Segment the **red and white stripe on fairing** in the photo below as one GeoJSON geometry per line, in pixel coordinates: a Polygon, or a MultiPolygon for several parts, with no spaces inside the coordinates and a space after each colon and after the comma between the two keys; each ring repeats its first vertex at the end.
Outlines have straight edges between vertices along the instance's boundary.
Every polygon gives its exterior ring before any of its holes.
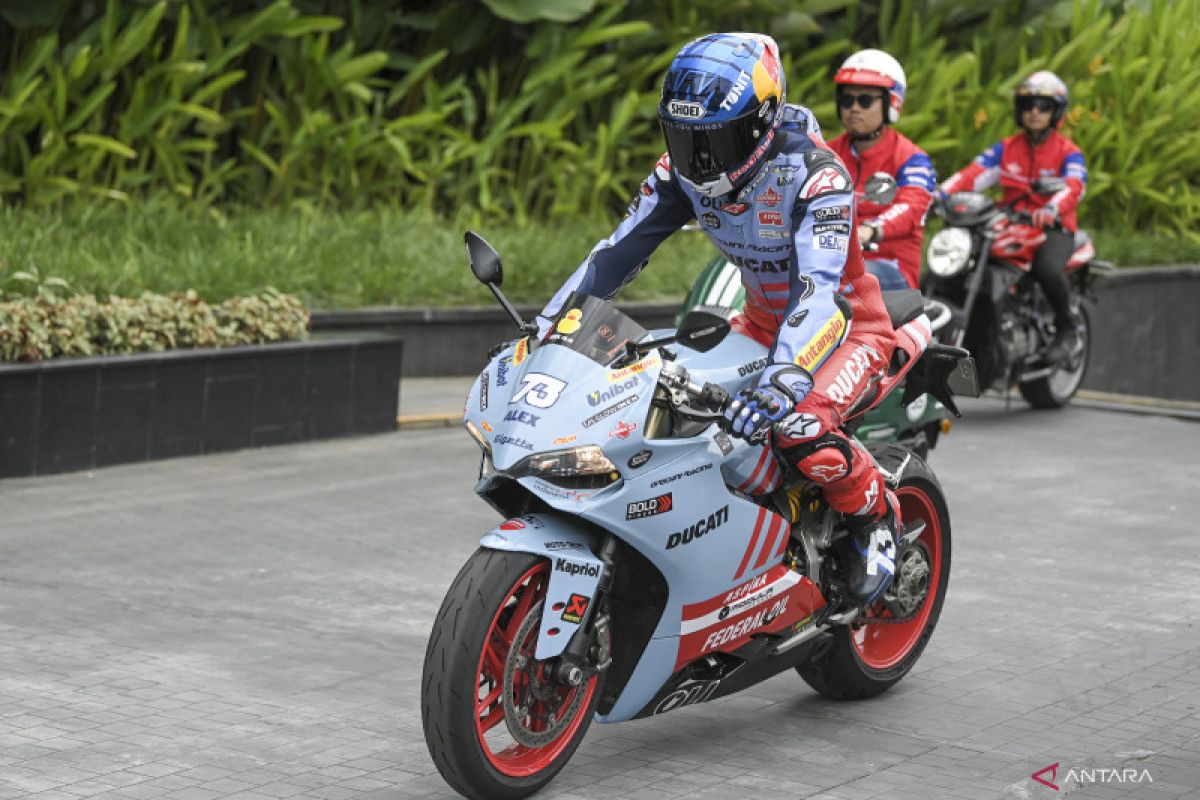
{"type": "Polygon", "coordinates": [[[704,602],[683,606],[680,634],[685,635],[711,627],[741,614],[789,589],[800,581],[801,575],[783,565],[779,565],[765,573],[723,594],[704,602]]]}
{"type": "Polygon", "coordinates": [[[683,606],[676,666],[677,670],[708,652],[736,650],[757,633],[768,632],[778,633],[808,617],[825,602],[818,588],[806,577],[780,564],[709,600],[683,606]]]}
{"type": "Polygon", "coordinates": [[[761,494],[772,490],[777,486],[780,479],[780,470],[772,454],[771,448],[764,445],[757,463],[749,478],[742,484],[737,487],[739,491],[752,495],[761,494]]]}
{"type": "Polygon", "coordinates": [[[760,507],[750,541],[739,564],[734,580],[740,579],[750,566],[752,556],[757,552],[758,556],[754,563],[754,569],[758,569],[767,564],[769,558],[780,558],[785,550],[789,535],[787,522],[783,517],[760,507]]]}

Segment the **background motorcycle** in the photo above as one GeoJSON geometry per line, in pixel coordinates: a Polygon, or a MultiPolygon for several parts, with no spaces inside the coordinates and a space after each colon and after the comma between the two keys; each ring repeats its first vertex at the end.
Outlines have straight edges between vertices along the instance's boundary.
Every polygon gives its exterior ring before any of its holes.
{"type": "MultiPolygon", "coordinates": [[[[1051,364],[1043,355],[1054,336],[1053,311],[1031,271],[1032,257],[1047,236],[1041,228],[1032,226],[1029,215],[998,206],[983,193],[959,192],[933,205],[934,212],[947,226],[930,238],[925,258],[928,269],[923,288],[926,296],[944,302],[951,310],[950,343],[967,348],[976,360],[981,386],[1005,392],[1014,385],[1034,408],[1060,408],[1075,394],[1085,374],[1090,354],[1090,317],[1083,302],[1097,273],[1113,271],[1112,265],[1095,259],[1095,250],[1087,233],[1079,230],[1075,235],[1075,249],[1065,267],[1071,295],[1070,305],[1080,336],[1079,345],[1066,364],[1051,364]]],[[[1051,196],[1064,186],[1061,178],[1041,178],[1033,182],[1033,192],[1051,196]]]]}
{"type": "MultiPolygon", "coordinates": [[[[903,392],[894,392],[867,413],[858,418],[854,432],[862,442],[875,443],[895,442],[926,458],[941,434],[949,430],[950,420],[945,408],[934,398],[928,395],[921,395],[902,404],[903,392]]],[[[693,283],[676,317],[676,325],[680,324],[688,311],[699,308],[730,318],[742,310],[745,300],[745,291],[741,281],[740,269],[721,255],[710,262],[693,283]]],[[[863,196],[875,203],[887,206],[894,197],[898,186],[888,173],[877,173],[864,186],[863,196]]],[[[942,331],[950,319],[950,311],[938,300],[926,298],[925,310],[935,336],[944,341],[942,331]]]]}
{"type": "MultiPolygon", "coordinates": [[[[447,592],[431,633],[422,678],[422,719],[430,754],[449,785],[473,798],[524,798],[549,782],[575,752],[591,721],[614,722],[657,714],[728,695],[791,668],[827,697],[855,699],[879,695],[908,673],[927,644],[939,617],[950,572],[950,519],[938,481],[922,460],[892,444],[876,455],[901,504],[904,527],[894,589],[879,603],[864,609],[846,600],[838,549],[846,530],[815,487],[777,461],[768,443],[731,439],[714,424],[749,364],[760,363],[767,349],[747,337],[731,336],[724,318],[693,311],[673,336],[645,341],[646,332],[607,301],[575,294],[565,305],[543,345],[525,338],[496,355],[468,394],[464,423],[483,451],[478,494],[508,519],[486,534],[447,592]]],[[[974,392],[972,361],[962,351],[937,345],[918,349],[929,338],[916,291],[890,307],[895,326],[907,328],[891,372],[855,410],[860,414],[900,383],[929,389],[953,410],[951,387],[974,392]]],[[[501,293],[499,257],[480,237],[467,234],[472,267],[524,331],[537,330],[519,319],[501,293]]]]}

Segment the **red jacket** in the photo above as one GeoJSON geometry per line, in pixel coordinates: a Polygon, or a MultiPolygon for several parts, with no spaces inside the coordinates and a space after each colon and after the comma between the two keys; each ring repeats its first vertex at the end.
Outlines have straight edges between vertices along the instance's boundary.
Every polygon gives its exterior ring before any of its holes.
{"type": "Polygon", "coordinates": [[[848,135],[844,133],[828,143],[846,165],[854,181],[860,223],[875,221],[881,223],[878,251],[865,254],[868,259],[880,258],[896,261],[908,284],[916,289],[919,282],[921,254],[924,235],[924,221],[936,183],[935,172],[928,155],[907,138],[888,125],[876,144],[860,155],[853,148],[848,135]],[[877,172],[884,172],[896,179],[899,189],[890,205],[880,205],[863,200],[862,193],[867,181],[877,172]]]}
{"type": "Polygon", "coordinates": [[[1035,147],[1023,131],[998,142],[976,157],[973,162],[948,179],[941,187],[947,194],[962,190],[981,191],[999,182],[1003,189],[1002,204],[1027,213],[1053,203],[1065,228],[1073,232],[1077,227],[1076,208],[1085,191],[1087,172],[1082,152],[1072,141],[1053,130],[1045,141],[1035,147]],[[1036,177],[1065,177],[1067,186],[1049,198],[1032,192],[1031,183],[1036,177]]]}

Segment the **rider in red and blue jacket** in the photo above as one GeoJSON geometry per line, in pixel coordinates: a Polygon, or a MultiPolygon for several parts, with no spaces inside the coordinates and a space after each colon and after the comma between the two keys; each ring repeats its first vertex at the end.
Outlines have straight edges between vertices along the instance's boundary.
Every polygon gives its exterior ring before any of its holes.
{"type": "Polygon", "coordinates": [[[784,104],[784,79],[776,43],[764,35],[736,33],[707,35],[684,46],[668,68],[658,110],[668,149],[633,199],[629,214],[610,238],[600,242],[544,310],[538,321],[543,334],[572,291],[609,299],[641,270],[657,245],[694,218],[715,245],[740,271],[747,297],[744,313],[733,321],[734,330],[769,347],[768,363],[757,386],[739,392],[722,422],[732,435],[749,438],[760,430],[772,430],[778,452],[823,488],[828,505],[845,514],[853,536],[846,537],[850,595],[864,604],[878,601],[892,582],[899,507],[869,453],[838,430],[842,419],[888,366],[896,340],[877,280],[866,272],[855,228],[853,183],[843,164],[822,140],[809,110],[784,104]]]}
{"type": "Polygon", "coordinates": [[[1033,225],[1046,228],[1047,237],[1034,258],[1032,269],[1055,313],[1055,336],[1046,355],[1053,362],[1064,362],[1081,345],[1076,334],[1076,324],[1070,310],[1068,287],[1063,270],[1074,249],[1074,233],[1077,229],[1076,209],[1085,191],[1087,174],[1084,156],[1076,144],[1058,132],[1065,118],[1068,102],[1067,85],[1052,72],[1039,71],[1028,77],[1017,87],[1014,97],[1014,112],[1017,123],[1023,130],[993,145],[976,157],[972,163],[945,181],[940,188],[945,195],[958,191],[981,191],[999,182],[1003,191],[1001,204],[1031,214],[1033,225]],[[1048,197],[1034,191],[1034,183],[1040,178],[1062,178],[1065,185],[1048,197]]]}
{"type": "Polygon", "coordinates": [[[828,143],[847,167],[854,180],[860,220],[857,231],[861,245],[871,250],[867,256],[867,269],[877,277],[884,289],[918,288],[926,215],[936,187],[935,171],[929,156],[910,140],[891,127],[899,119],[906,93],[906,78],[903,68],[892,56],[879,50],[867,49],[851,55],[835,75],[839,116],[846,131],[828,143]],[[888,203],[876,203],[863,197],[864,189],[871,178],[882,173],[895,181],[899,189],[888,203]]]}

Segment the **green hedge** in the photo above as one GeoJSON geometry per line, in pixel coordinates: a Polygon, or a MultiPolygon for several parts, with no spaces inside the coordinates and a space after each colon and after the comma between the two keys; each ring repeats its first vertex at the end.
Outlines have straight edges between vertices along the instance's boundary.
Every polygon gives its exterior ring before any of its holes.
{"type": "MultiPolygon", "coordinates": [[[[156,352],[185,347],[219,347],[307,338],[309,316],[297,299],[270,289],[250,297],[236,297],[212,307],[191,291],[164,296],[146,292],[136,298],[109,297],[103,300],[89,294],[64,297],[49,289],[47,281],[31,296],[18,297],[0,302],[0,361],[38,361],[55,357],[156,352]]],[[[32,279],[29,275],[20,274],[14,277],[32,279]]]]}
{"type": "Polygon", "coordinates": [[[682,41],[715,29],[757,29],[773,34],[783,46],[791,99],[812,105],[828,129],[836,127],[829,78],[840,59],[859,46],[883,46],[902,60],[910,76],[910,98],[900,127],[930,151],[941,174],[949,173],[1011,128],[1010,95],[1016,79],[1039,67],[1055,69],[1071,84],[1074,107],[1067,128],[1088,154],[1092,184],[1082,212],[1085,225],[1170,230],[1195,237],[1200,208],[1200,62],[1193,53],[1200,36],[1200,0],[1083,0],[1045,4],[1011,0],[968,6],[944,0],[762,0],[672,0],[651,4],[617,0],[487,0],[485,8],[465,0],[412,8],[362,0],[279,0],[270,4],[209,0],[86,4],[49,0],[36,6],[0,4],[0,37],[11,44],[0,82],[0,194],[28,205],[57,205],[75,197],[124,201],[166,191],[206,205],[230,203],[353,207],[380,202],[458,217],[477,212],[493,220],[600,219],[622,208],[662,146],[655,124],[656,96],[663,69],[682,41]]]}
{"type": "MultiPolygon", "coordinates": [[[[212,303],[252,292],[263,286],[286,286],[310,308],[348,308],[396,305],[420,306],[495,305],[490,293],[475,280],[467,266],[461,233],[470,222],[440,220],[425,212],[384,208],[338,211],[287,212],[276,209],[239,209],[228,214],[182,209],[163,203],[146,203],[128,207],[85,208],[58,212],[15,210],[0,213],[0,291],[13,271],[59,276],[77,293],[135,296],[147,291],[166,294],[188,286],[212,303]]],[[[500,251],[505,269],[504,290],[514,301],[543,304],[582,261],[593,244],[613,231],[617,217],[592,221],[533,222],[524,226],[493,221],[474,226],[500,251]]],[[[655,252],[647,269],[621,291],[623,300],[679,300],[716,251],[703,233],[688,230],[672,236],[655,252]]],[[[1100,257],[1125,265],[1200,263],[1200,242],[1162,234],[1121,231],[1092,230],[1100,257]]]]}

